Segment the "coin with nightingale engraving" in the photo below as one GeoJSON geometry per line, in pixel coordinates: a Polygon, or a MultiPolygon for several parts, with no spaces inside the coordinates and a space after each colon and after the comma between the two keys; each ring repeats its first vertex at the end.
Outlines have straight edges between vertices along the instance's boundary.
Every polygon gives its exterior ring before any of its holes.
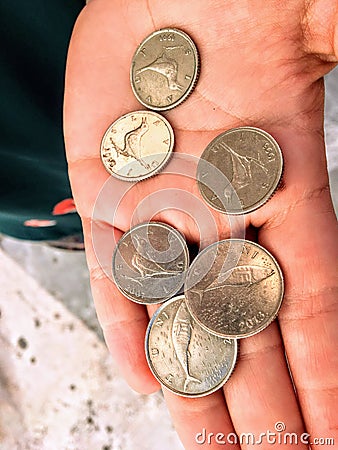
{"type": "Polygon", "coordinates": [[[168,389],[179,395],[189,397],[200,397],[210,394],[222,386],[229,378],[235,366],[237,355],[237,340],[219,337],[204,330],[191,316],[186,306],[184,296],[178,296],[163,304],[154,314],[147,329],[145,346],[148,363],[151,370],[158,381],[168,389]]]}
{"type": "Polygon", "coordinates": [[[156,222],[148,222],[133,227],[121,237],[117,244],[113,255],[112,266],[112,274],[117,287],[127,298],[137,303],[146,304],[160,303],[172,297],[182,288],[189,263],[189,252],[184,238],[181,233],[174,228],[164,223],[156,222]]]}
{"type": "Polygon", "coordinates": [[[205,149],[199,162],[196,176],[200,192],[205,201],[212,207],[221,212],[229,214],[241,214],[250,212],[260,207],[271,197],[278,186],[282,175],[283,167],[283,161],[281,149],[273,137],[263,130],[252,127],[242,127],[229,130],[217,136],[205,149]],[[216,188],[212,188],[214,184],[216,188]]]}
{"type": "Polygon", "coordinates": [[[136,98],[145,106],[150,109],[163,111],[173,108],[180,104],[190,95],[196,84],[199,74],[199,57],[197,49],[191,38],[184,32],[180,30],[172,28],[166,28],[154,32],[146,38],[142,42],[137,49],[132,60],[130,75],[131,85],[136,98]]]}
{"type": "Polygon", "coordinates": [[[159,114],[151,111],[135,111],[124,115],[118,119],[108,128],[103,137],[101,144],[101,159],[107,171],[112,175],[122,180],[129,181],[140,181],[156,174],[163,169],[171,156],[174,143],[174,134],[170,123],[163,117],[159,114]]]}
{"type": "Polygon", "coordinates": [[[221,337],[242,338],[256,334],[268,326],[276,317],[280,308],[283,296],[284,286],[282,272],[276,260],[268,251],[256,243],[240,239],[228,239],[213,244],[207,247],[197,256],[188,270],[185,285],[186,304],[192,316],[203,328],[221,337]]]}

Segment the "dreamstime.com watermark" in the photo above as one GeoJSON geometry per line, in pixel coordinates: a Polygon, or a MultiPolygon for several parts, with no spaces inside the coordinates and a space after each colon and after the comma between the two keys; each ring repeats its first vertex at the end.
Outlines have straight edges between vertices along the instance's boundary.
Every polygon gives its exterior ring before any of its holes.
{"type": "Polygon", "coordinates": [[[220,432],[216,433],[208,432],[204,427],[201,432],[200,432],[195,435],[195,440],[197,444],[202,445],[206,444],[207,445],[215,444],[222,445],[234,445],[238,444],[243,445],[272,445],[276,444],[281,445],[296,445],[300,444],[309,445],[320,445],[333,446],[335,445],[334,438],[330,437],[312,437],[307,433],[298,434],[294,432],[287,432],[285,423],[280,421],[275,423],[274,430],[267,430],[256,435],[253,433],[248,432],[239,434],[231,433],[225,434],[220,432]]]}

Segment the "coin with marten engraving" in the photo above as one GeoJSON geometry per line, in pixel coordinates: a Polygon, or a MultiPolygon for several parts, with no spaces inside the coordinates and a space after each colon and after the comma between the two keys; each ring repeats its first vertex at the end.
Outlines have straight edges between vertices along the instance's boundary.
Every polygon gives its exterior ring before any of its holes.
{"type": "Polygon", "coordinates": [[[183,102],[190,94],[196,85],[199,73],[199,58],[197,49],[191,38],[184,31],[169,28],[156,31],[147,37],[138,47],[133,57],[130,74],[131,86],[136,97],[145,107],[155,110],[167,110],[173,108],[183,102]]]}
{"type": "Polygon", "coordinates": [[[107,130],[102,140],[101,147],[101,159],[107,171],[112,175],[120,179],[127,181],[140,181],[156,174],[165,166],[171,156],[174,143],[174,134],[170,124],[162,115],[149,111],[134,111],[123,116],[116,120],[107,130]]]}
{"type": "Polygon", "coordinates": [[[228,239],[213,244],[204,249],[195,259],[189,269],[185,283],[185,293],[187,306],[192,316],[203,328],[222,337],[243,338],[256,334],[268,326],[276,317],[282,302],[284,288],[282,272],[276,260],[266,249],[256,243],[240,239],[228,239]]]}
{"type": "Polygon", "coordinates": [[[129,299],[138,303],[147,304],[160,303],[172,297],[182,288],[189,263],[189,252],[184,238],[180,232],[165,223],[155,222],[150,222],[137,225],[124,234],[118,242],[113,255],[112,272],[114,280],[119,290],[129,299]]]}
{"type": "Polygon", "coordinates": [[[283,169],[283,162],[282,153],[278,144],[272,136],[263,130],[252,127],[241,127],[228,130],[215,138],[205,149],[199,162],[196,176],[200,193],[208,204],[218,211],[229,214],[241,214],[250,212],[261,206],[272,196],[280,181],[283,169]],[[214,190],[213,185],[217,187],[214,190]]]}
{"type": "Polygon", "coordinates": [[[164,386],[173,392],[182,396],[191,397],[200,397],[210,394],[222,386],[229,378],[235,366],[237,355],[237,340],[219,337],[204,330],[191,316],[186,306],[184,296],[178,296],[165,303],[156,311],[149,324],[146,335],[146,354],[149,366],[157,380],[164,386]]]}

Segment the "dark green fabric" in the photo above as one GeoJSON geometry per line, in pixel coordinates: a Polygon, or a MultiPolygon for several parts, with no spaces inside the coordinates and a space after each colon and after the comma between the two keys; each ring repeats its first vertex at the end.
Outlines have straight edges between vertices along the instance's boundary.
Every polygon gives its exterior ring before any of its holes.
{"type": "Polygon", "coordinates": [[[1,48],[0,57],[0,99],[1,103],[0,124],[0,232],[18,238],[34,240],[57,239],[67,235],[79,233],[81,229],[80,219],[77,214],[51,215],[53,207],[59,202],[72,196],[68,179],[62,130],[62,113],[65,65],[67,50],[72,28],[77,16],[84,5],[84,0],[35,0],[31,2],[24,0],[0,0],[0,11],[1,48]],[[56,220],[56,226],[44,228],[33,228],[24,226],[24,222],[29,219],[56,220]]]}

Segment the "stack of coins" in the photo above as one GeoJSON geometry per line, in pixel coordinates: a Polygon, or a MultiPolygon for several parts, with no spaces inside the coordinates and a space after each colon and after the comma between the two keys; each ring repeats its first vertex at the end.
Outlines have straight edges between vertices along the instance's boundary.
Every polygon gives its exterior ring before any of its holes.
{"type": "Polygon", "coordinates": [[[210,394],[223,385],[229,378],[235,366],[238,348],[237,339],[249,337],[265,329],[277,316],[283,297],[283,276],[278,264],[271,254],[258,244],[243,239],[228,239],[210,245],[200,252],[189,267],[189,254],[184,238],[178,231],[166,224],[157,222],[150,222],[135,226],[123,235],[115,249],[113,257],[113,277],[118,288],[128,299],[141,304],[165,303],[154,313],[147,330],[145,347],[148,363],[154,375],[160,383],[177,394],[189,397],[197,397],[210,394]],[[182,287],[184,282],[184,295],[173,297],[182,287]]]}
{"type": "MultiPolygon", "coordinates": [[[[171,226],[157,221],[136,225],[123,235],[115,249],[112,262],[112,274],[117,287],[128,300],[143,304],[162,304],[152,317],[146,333],[145,351],[150,369],[162,385],[179,395],[197,397],[209,394],[221,387],[229,378],[236,364],[238,339],[249,337],[265,329],[277,316],[283,297],[283,276],[277,262],[269,252],[256,243],[241,239],[229,239],[214,243],[200,252],[189,267],[189,252],[184,236],[171,226]],[[181,292],[184,284],[184,295],[174,296],[181,292]]],[[[282,153],[276,141],[265,131],[252,127],[242,127],[225,131],[214,139],[204,150],[197,168],[196,179],[202,197],[211,207],[224,214],[244,214],[259,208],[272,196],[279,184],[283,168],[282,153]]],[[[142,105],[156,111],[164,111],[176,107],[188,97],[196,84],[199,73],[199,58],[196,46],[187,34],[178,29],[162,29],[151,34],[138,47],[133,58],[130,77],[133,92],[142,105]]],[[[108,172],[113,176],[126,181],[140,181],[158,173],[168,161],[174,146],[174,134],[169,122],[157,112],[146,110],[130,112],[116,120],[106,131],[101,144],[101,159],[108,172]]]]}

